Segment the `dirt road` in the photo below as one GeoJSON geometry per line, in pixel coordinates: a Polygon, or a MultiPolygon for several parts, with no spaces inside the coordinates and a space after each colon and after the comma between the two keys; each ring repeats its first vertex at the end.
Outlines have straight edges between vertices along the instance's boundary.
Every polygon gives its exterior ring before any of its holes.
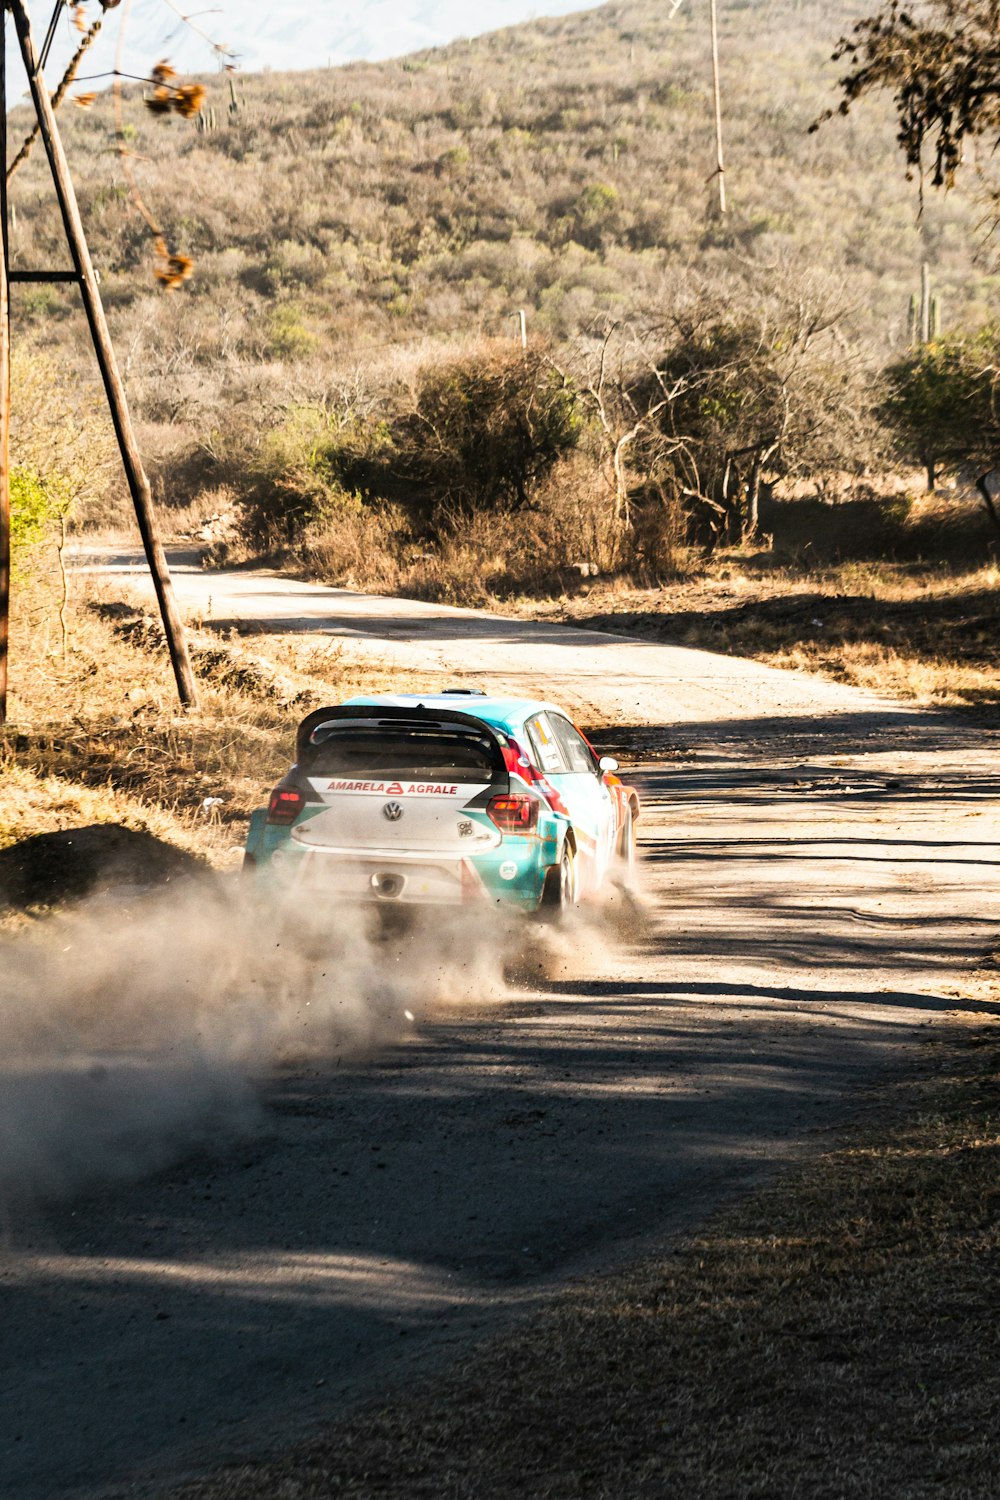
{"type": "MultiPolygon", "coordinates": [[[[561,699],[638,767],[649,930],[614,952],[584,941],[547,980],[490,1004],[471,993],[362,1065],[279,1071],[264,1085],[264,1132],[249,1146],[217,1156],[209,1152],[140,1185],[14,1219],[0,1259],[0,1489],[5,1500],[152,1495],[175,1475],[285,1439],[422,1370],[509,1315],[527,1312],[568,1276],[605,1266],[697,1219],[859,1107],[859,1089],[905,1059],[929,1026],[1000,1011],[977,967],[1000,922],[1000,843],[994,810],[1000,761],[996,738],[826,683],[700,652],[313,587],[264,574],[211,575],[173,559],[181,603],[214,625],[255,624],[264,653],[271,635],[302,631],[348,636],[382,658],[561,699]]],[[[104,574],[135,585],[135,558],[97,561],[104,574]]]]}

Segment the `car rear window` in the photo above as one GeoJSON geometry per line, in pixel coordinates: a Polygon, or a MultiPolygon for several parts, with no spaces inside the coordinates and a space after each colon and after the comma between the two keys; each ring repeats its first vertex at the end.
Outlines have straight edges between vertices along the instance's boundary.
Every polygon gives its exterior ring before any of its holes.
{"type": "Polygon", "coordinates": [[[497,750],[489,737],[470,731],[433,727],[404,727],[397,724],[363,724],[333,723],[317,725],[310,738],[306,763],[308,773],[334,777],[384,778],[450,782],[489,782],[493,776],[497,750]]]}

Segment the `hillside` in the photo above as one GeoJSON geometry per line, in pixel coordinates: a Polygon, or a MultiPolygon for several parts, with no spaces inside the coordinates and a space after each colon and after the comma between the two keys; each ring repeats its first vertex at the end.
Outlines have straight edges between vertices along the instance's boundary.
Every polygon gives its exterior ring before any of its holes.
{"type": "MultiPolygon", "coordinates": [[[[847,328],[879,358],[905,342],[907,307],[923,259],[930,260],[948,328],[982,321],[995,300],[997,277],[976,262],[978,213],[961,194],[931,195],[920,219],[915,185],[905,182],[887,110],[869,104],[811,136],[807,126],[834,98],[833,42],[863,8],[854,0],[722,0],[722,39],[730,215],[724,227],[710,216],[712,149],[709,46],[705,12],[687,4],[671,19],[659,0],[630,0],[575,15],[535,22],[397,61],[310,72],[243,76],[231,111],[227,79],[211,78],[204,126],[151,117],[135,88],[124,103],[137,180],[174,250],[194,257],[195,273],[184,289],[166,296],[153,286],[151,245],[112,147],[114,106],[105,94],[87,111],[65,106],[65,132],[129,388],[151,460],[215,452],[235,421],[259,434],[291,404],[350,406],[356,382],[374,366],[408,368],[433,346],[517,333],[516,309],[525,308],[531,335],[565,347],[616,317],[653,322],[683,287],[707,282],[735,301],[748,268],[786,289],[826,280],[850,310],[847,328]]],[[[65,264],[43,157],[36,151],[13,183],[12,258],[17,267],[65,264]]],[[[14,288],[14,337],[53,348],[91,372],[73,291],[36,286],[14,288]]],[[[175,467],[165,490],[176,500],[201,481],[175,467]]],[[[11,142],[18,142],[24,111],[12,115],[11,142]]]]}

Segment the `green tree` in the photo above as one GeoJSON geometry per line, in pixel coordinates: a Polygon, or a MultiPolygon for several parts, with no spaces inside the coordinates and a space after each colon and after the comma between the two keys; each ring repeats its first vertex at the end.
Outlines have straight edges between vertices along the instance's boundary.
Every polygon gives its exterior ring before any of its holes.
{"type": "Polygon", "coordinates": [[[572,215],[575,236],[578,242],[590,249],[599,249],[604,239],[613,235],[619,226],[620,210],[620,198],[616,187],[602,182],[593,182],[582,189],[573,206],[572,215]]]}
{"type": "Polygon", "coordinates": [[[11,470],[11,550],[14,569],[23,568],[27,554],[44,539],[51,525],[67,513],[72,502],[72,492],[65,481],[51,475],[44,479],[31,469],[16,467],[11,470]]]}
{"type": "Polygon", "coordinates": [[[990,476],[1000,465],[1000,331],[986,330],[972,338],[944,340],[925,346],[885,371],[887,393],[881,408],[901,455],[924,466],[928,477],[928,488],[933,489],[939,473],[971,473],[994,527],[1000,530],[1000,519],[989,485],[990,476]]]}
{"type": "Polygon", "coordinates": [[[433,367],[420,378],[411,409],[393,424],[398,479],[424,495],[433,508],[454,508],[469,511],[528,507],[534,487],[558,458],[576,446],[582,425],[574,386],[539,351],[515,352],[491,348],[433,367]]]}

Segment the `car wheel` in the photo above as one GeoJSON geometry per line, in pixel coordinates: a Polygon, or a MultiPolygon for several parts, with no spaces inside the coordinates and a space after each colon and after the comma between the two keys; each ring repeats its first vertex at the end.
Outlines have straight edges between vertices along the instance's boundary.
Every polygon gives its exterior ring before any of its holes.
{"type": "Polygon", "coordinates": [[[547,873],[542,898],[542,908],[550,915],[563,915],[577,904],[577,877],[575,856],[570,841],[564,840],[559,864],[550,868],[547,873]]]}
{"type": "Polygon", "coordinates": [[[616,853],[617,857],[616,883],[626,890],[631,889],[634,884],[636,853],[635,831],[631,807],[627,807],[620,832],[616,853]]]}

